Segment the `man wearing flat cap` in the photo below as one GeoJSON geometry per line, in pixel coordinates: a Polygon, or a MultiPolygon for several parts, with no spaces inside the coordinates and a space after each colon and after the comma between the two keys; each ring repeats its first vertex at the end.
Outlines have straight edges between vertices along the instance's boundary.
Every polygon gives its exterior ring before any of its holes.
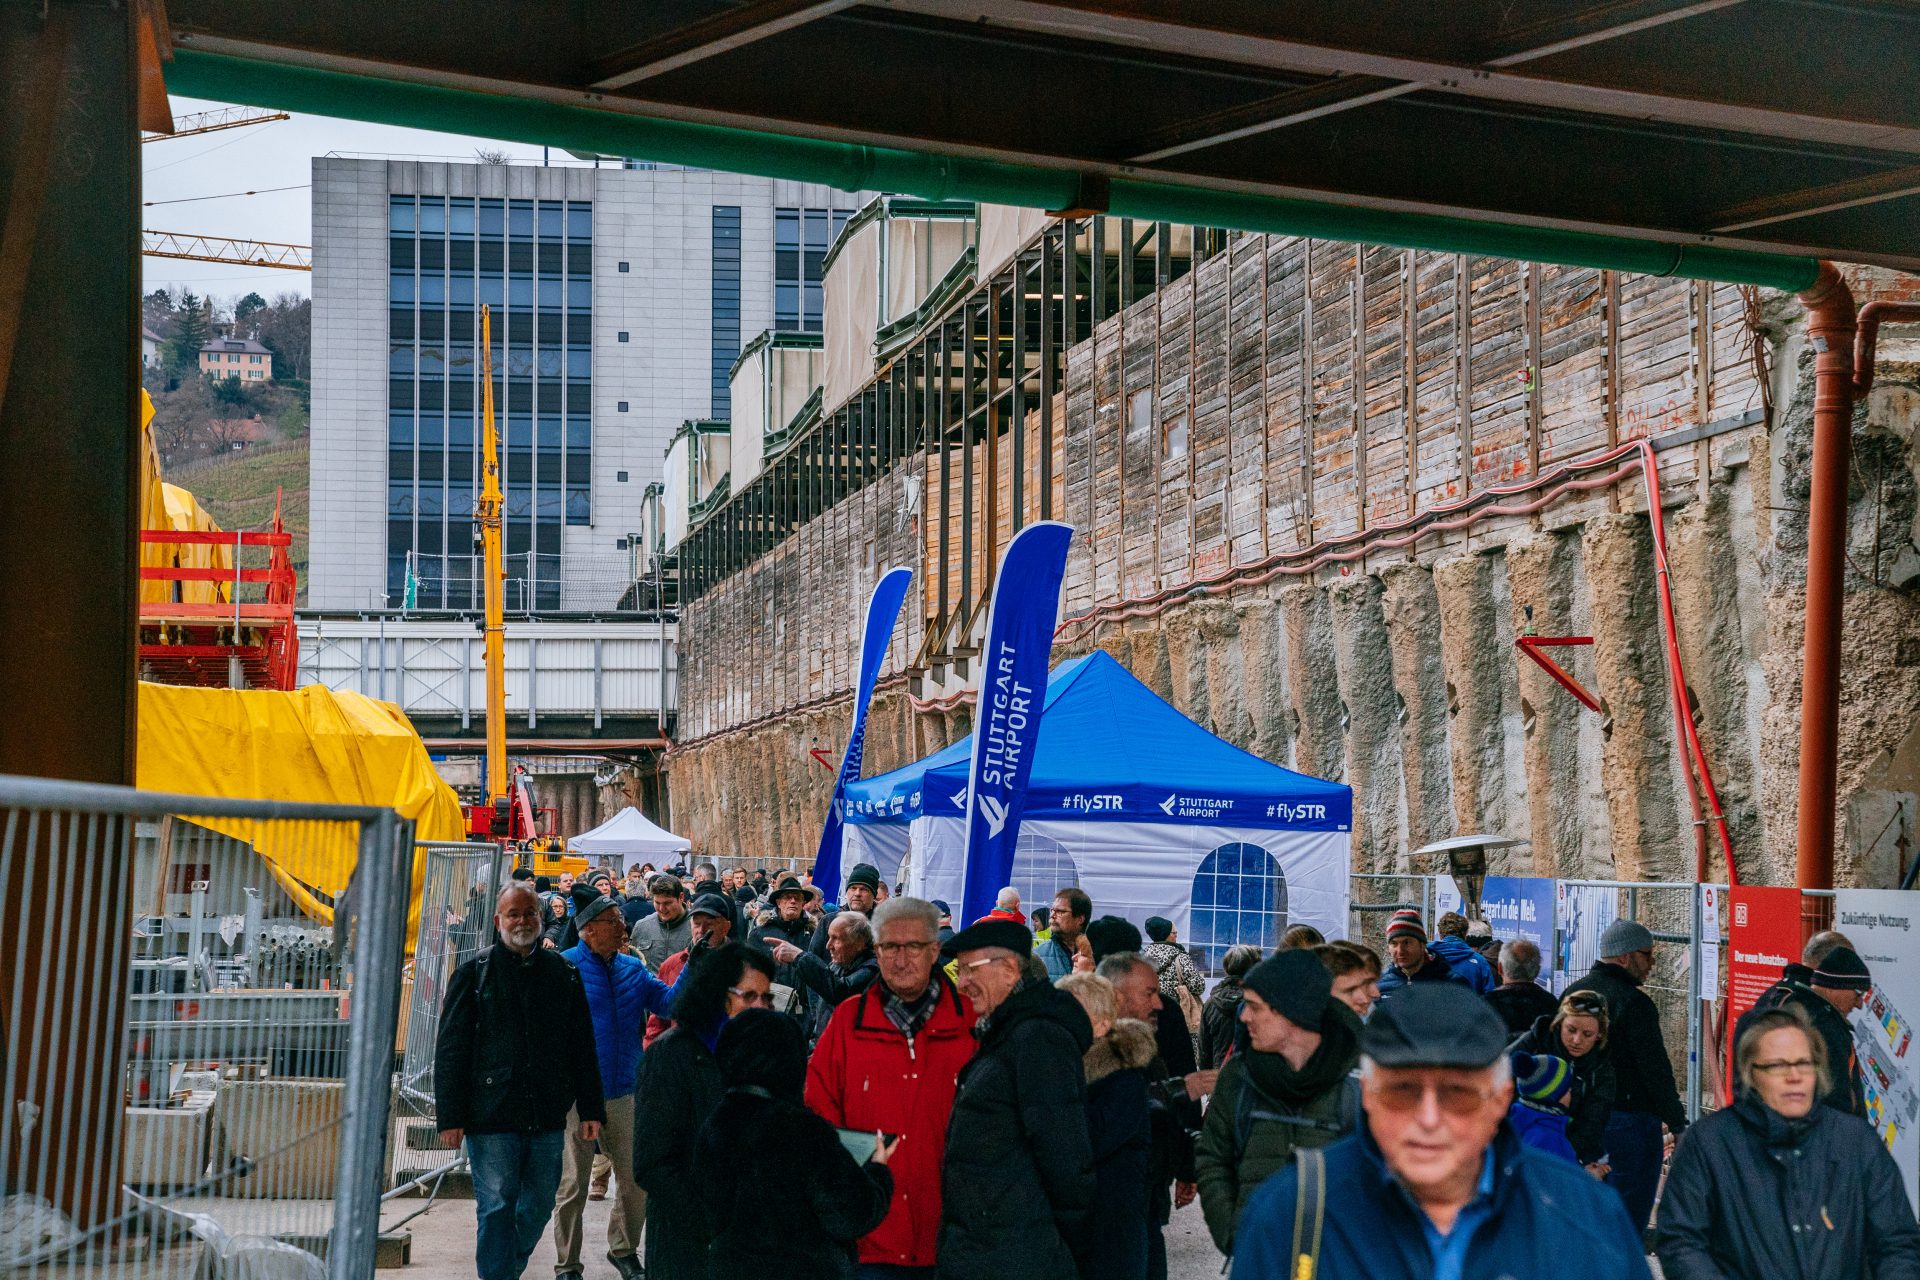
{"type": "Polygon", "coordinates": [[[1275,1280],[1458,1280],[1482,1277],[1551,1277],[1555,1280],[1647,1280],[1649,1273],[1639,1235],[1616,1197],[1569,1160],[1523,1145],[1505,1120],[1514,1093],[1504,1024],[1469,988],[1451,983],[1421,983],[1380,1005],[1360,1034],[1363,1125],[1355,1135],[1326,1148],[1306,1150],[1263,1184],[1248,1203],[1235,1244],[1232,1271],[1236,1280],[1271,1277],[1275,1280]]]}
{"type": "Polygon", "coordinates": [[[989,916],[956,934],[942,950],[956,961],[956,986],[980,1017],[977,1052],[959,1073],[941,1168],[942,1202],[937,1254],[940,1280],[1018,1280],[1025,1277],[1074,1278],[1095,1193],[1092,1154],[1084,1106],[1083,1056],[1093,1043],[1091,1022],[1077,999],[1053,986],[1032,953],[1032,935],[1023,924],[989,916]]]}
{"type": "Polygon", "coordinates": [[[1601,995],[1608,1007],[1607,1051],[1614,1063],[1617,1089],[1614,1107],[1604,1133],[1610,1168],[1606,1181],[1620,1194],[1637,1229],[1646,1229],[1657,1193],[1665,1149],[1661,1126],[1677,1137],[1689,1124],[1665,1043],[1657,1006],[1641,988],[1654,966],[1654,937],[1646,927],[1631,919],[1615,919],[1601,934],[1597,961],[1586,976],[1568,986],[1566,994],[1588,990],[1601,995]]]}
{"type": "Polygon", "coordinates": [[[1352,1073],[1358,1058],[1361,1023],[1346,1005],[1331,998],[1331,975],[1312,950],[1285,950],[1255,965],[1243,978],[1239,1019],[1248,1033],[1246,1049],[1234,1053],[1220,1072],[1198,1141],[1196,1160],[1199,1191],[1209,1230],[1221,1252],[1231,1254],[1240,1217],[1256,1190],[1271,1175],[1290,1164],[1297,1149],[1325,1147],[1355,1130],[1359,1114],[1359,1087],[1352,1073]]]}

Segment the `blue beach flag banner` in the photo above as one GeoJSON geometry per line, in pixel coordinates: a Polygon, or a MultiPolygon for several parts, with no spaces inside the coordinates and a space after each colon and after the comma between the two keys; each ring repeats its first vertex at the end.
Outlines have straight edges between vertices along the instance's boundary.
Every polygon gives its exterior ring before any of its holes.
{"type": "Polygon", "coordinates": [[[975,720],[966,813],[966,860],[961,919],[970,923],[993,909],[998,890],[1009,881],[1039,728],[1061,585],[1073,533],[1069,525],[1048,521],[1027,526],[1012,539],[1004,555],[990,605],[975,720]]]}
{"type": "Polygon", "coordinates": [[[868,603],[863,630],[853,716],[847,744],[831,797],[812,874],[814,884],[830,902],[836,899],[840,889],[844,828],[844,793],[849,784],[861,780],[866,716],[883,660],[913,575],[910,569],[902,567],[889,570],[874,588],[868,603]]]}

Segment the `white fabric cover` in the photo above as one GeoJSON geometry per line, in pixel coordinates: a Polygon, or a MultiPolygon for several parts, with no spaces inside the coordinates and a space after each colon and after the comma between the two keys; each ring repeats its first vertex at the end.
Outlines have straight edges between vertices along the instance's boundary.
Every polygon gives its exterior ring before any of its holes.
{"type": "MultiPolygon", "coordinates": [[[[1287,887],[1288,908],[1284,926],[1309,923],[1330,939],[1346,937],[1349,902],[1350,834],[1343,832],[1298,832],[1192,824],[1046,821],[1023,823],[1013,882],[1020,883],[1022,861],[1033,847],[1070,855],[1073,870],[1044,885],[1045,892],[1076,882],[1093,900],[1095,915],[1117,914],[1140,926],[1152,914],[1172,920],[1183,943],[1208,942],[1192,933],[1194,877],[1208,854],[1226,844],[1243,843],[1261,846],[1277,859],[1287,887]]],[[[909,893],[959,904],[965,876],[965,830],[963,821],[950,817],[920,817],[910,824],[909,893]]],[[[1023,903],[1029,911],[1049,905],[1051,898],[1023,903]]],[[[887,830],[885,826],[868,826],[865,831],[887,830]]]]}
{"type": "Polygon", "coordinates": [[[905,824],[848,824],[843,830],[842,884],[853,865],[864,862],[876,867],[883,881],[891,885],[900,879],[900,870],[909,850],[909,830],[905,824]]]}
{"type": "Polygon", "coordinates": [[[825,354],[823,412],[829,416],[873,379],[874,349],[878,311],[878,260],[881,224],[877,220],[863,225],[842,243],[823,279],[823,337],[825,354]]]}
{"type": "Polygon", "coordinates": [[[1008,263],[1023,245],[1043,228],[1050,219],[1045,211],[1018,207],[984,204],[979,207],[979,230],[978,279],[986,280],[1008,263]]]}
{"type": "Polygon", "coordinates": [[[691,849],[690,841],[663,829],[652,822],[636,808],[629,806],[621,810],[603,824],[568,840],[569,852],[585,856],[618,856],[623,870],[642,861],[657,861],[667,855],[685,853],[691,849]]]}

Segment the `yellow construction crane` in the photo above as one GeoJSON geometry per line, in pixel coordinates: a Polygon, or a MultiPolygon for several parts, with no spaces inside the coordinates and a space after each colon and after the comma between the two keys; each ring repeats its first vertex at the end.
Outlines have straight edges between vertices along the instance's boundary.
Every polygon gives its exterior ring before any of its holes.
{"type": "Polygon", "coordinates": [[[143,255],[303,271],[312,271],[311,246],[235,239],[183,233],[147,230],[143,232],[143,255]]]}
{"type": "Polygon", "coordinates": [[[177,139],[235,128],[289,119],[289,112],[268,112],[258,108],[246,106],[232,106],[217,110],[180,117],[174,121],[175,128],[171,132],[149,134],[141,139],[143,143],[177,139]]]}

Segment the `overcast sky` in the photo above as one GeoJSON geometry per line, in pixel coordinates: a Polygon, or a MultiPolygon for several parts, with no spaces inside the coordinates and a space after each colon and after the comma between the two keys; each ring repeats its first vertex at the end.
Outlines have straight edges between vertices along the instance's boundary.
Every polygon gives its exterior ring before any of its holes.
{"type": "MultiPolygon", "coordinates": [[[[333,152],[413,158],[474,159],[475,148],[485,147],[538,162],[540,147],[306,115],[294,115],[291,119],[186,138],[149,141],[143,145],[143,225],[147,230],[182,232],[307,245],[311,243],[311,160],[333,152]],[[156,203],[248,191],[264,194],[178,203],[156,203]]],[[[240,265],[145,257],[144,291],[175,285],[229,299],[253,290],[269,297],[282,292],[311,293],[311,274],[301,271],[253,269],[240,265]]],[[[169,100],[176,118],[226,105],[175,96],[169,100]]]]}

